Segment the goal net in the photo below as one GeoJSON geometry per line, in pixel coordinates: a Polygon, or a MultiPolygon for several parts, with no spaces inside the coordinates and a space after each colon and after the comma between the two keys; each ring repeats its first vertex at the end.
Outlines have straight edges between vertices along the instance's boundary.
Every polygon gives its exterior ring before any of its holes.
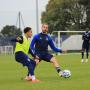
{"type": "Polygon", "coordinates": [[[13,54],[13,46],[0,46],[0,54],[13,54]]]}
{"type": "Polygon", "coordinates": [[[83,40],[82,39],[82,34],[86,31],[54,31],[51,36],[52,36],[53,39],[57,47],[62,49],[63,50],[67,50],[69,52],[79,52],[82,48],[82,44],[83,40]]]}

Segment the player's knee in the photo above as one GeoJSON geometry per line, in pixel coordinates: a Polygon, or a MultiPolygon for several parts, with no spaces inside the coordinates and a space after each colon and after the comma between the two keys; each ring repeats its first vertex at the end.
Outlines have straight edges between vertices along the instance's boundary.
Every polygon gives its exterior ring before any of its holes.
{"type": "Polygon", "coordinates": [[[33,59],[32,62],[32,63],[36,65],[36,63],[33,59]]]}
{"type": "Polygon", "coordinates": [[[38,65],[40,61],[36,59],[35,58],[36,65],[38,65]]]}
{"type": "Polygon", "coordinates": [[[84,50],[82,50],[82,53],[84,53],[84,50]]]}
{"type": "Polygon", "coordinates": [[[86,49],[82,48],[82,52],[86,51],[84,50],[86,49]]]}
{"type": "Polygon", "coordinates": [[[57,62],[55,57],[54,56],[51,60],[52,63],[56,63],[57,62]]]}

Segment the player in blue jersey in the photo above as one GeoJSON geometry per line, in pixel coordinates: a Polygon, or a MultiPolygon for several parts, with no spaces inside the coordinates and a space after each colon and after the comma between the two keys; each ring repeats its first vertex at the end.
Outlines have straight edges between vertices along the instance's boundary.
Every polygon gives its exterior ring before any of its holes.
{"type": "Polygon", "coordinates": [[[90,38],[90,34],[88,28],[87,28],[85,33],[84,33],[82,37],[83,41],[82,48],[82,58],[81,62],[84,62],[84,53],[86,49],[86,64],[88,61],[88,56],[89,54],[88,55],[89,51],[90,38]]]}
{"type": "Polygon", "coordinates": [[[29,38],[31,38],[32,34],[32,29],[30,27],[26,27],[24,30],[24,36],[19,36],[11,40],[11,41],[16,42],[15,53],[15,60],[20,63],[24,66],[26,66],[28,70],[28,74],[26,78],[24,79],[29,81],[30,80],[33,82],[38,82],[40,81],[36,79],[34,73],[34,69],[36,65],[36,62],[38,61],[35,61],[37,57],[32,51],[30,48],[30,42],[29,38]],[[33,56],[35,60],[32,60],[30,57],[29,59],[28,53],[29,53],[33,56]]]}
{"type": "Polygon", "coordinates": [[[53,41],[49,35],[47,34],[48,30],[48,24],[42,24],[42,32],[34,36],[34,38],[32,40],[30,47],[35,53],[39,58],[39,63],[42,59],[43,60],[47,62],[51,62],[56,69],[56,70],[59,74],[59,76],[65,77],[62,75],[62,71],[60,67],[58,62],[55,57],[48,52],[48,46],[52,47],[50,48],[52,49],[56,52],[62,53],[63,51],[60,49],[56,48],[53,42],[53,41]]]}

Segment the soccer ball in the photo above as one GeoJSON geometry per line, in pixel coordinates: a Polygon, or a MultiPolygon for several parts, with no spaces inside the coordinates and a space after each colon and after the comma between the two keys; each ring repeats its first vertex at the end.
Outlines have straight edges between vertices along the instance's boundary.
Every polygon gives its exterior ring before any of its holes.
{"type": "Polygon", "coordinates": [[[66,78],[69,78],[71,75],[71,71],[69,70],[65,70],[62,72],[62,76],[66,78]]]}

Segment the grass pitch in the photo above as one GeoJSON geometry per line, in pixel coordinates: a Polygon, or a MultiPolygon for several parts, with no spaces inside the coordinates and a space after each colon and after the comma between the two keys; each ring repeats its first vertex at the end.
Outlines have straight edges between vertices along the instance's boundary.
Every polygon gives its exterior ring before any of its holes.
{"type": "Polygon", "coordinates": [[[0,55],[0,90],[90,90],[90,59],[89,57],[89,62],[87,63],[82,63],[81,64],[80,59],[81,61],[80,56],[81,58],[80,54],[72,54],[70,55],[64,55],[56,56],[56,57],[62,68],[63,69],[69,69],[71,71],[72,75],[71,77],[66,79],[66,78],[59,77],[52,65],[52,64],[42,61],[37,67],[35,71],[36,77],[42,81],[43,82],[37,83],[28,82],[22,79],[26,76],[27,70],[25,67],[24,69],[22,65],[17,63],[16,61],[15,63],[14,56],[12,55],[0,55]]]}

